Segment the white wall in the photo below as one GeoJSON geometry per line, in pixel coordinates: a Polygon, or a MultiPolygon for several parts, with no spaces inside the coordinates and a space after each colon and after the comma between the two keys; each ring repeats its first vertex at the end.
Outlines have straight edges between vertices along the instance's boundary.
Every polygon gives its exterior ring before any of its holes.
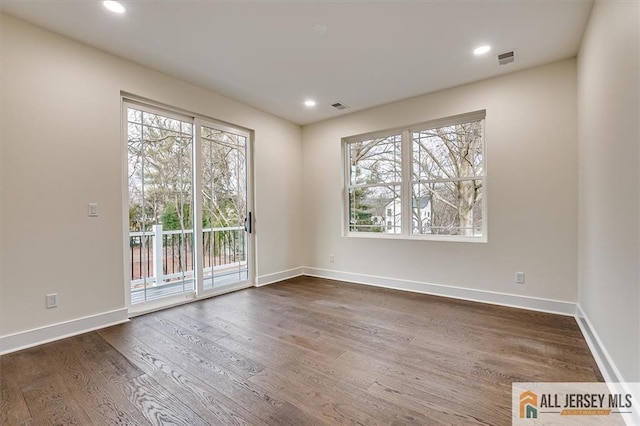
{"type": "Polygon", "coordinates": [[[640,381],[640,199],[639,195],[640,141],[640,2],[597,2],[594,7],[578,58],[579,175],[580,179],[579,200],[580,221],[579,226],[579,303],[625,381],[640,381]]]}
{"type": "Polygon", "coordinates": [[[232,100],[60,36],[5,15],[0,15],[2,30],[1,80],[2,202],[2,265],[0,293],[0,336],[123,308],[125,303],[123,278],[121,137],[120,132],[121,90],[251,129],[255,130],[255,173],[258,258],[257,273],[261,276],[294,268],[303,264],[298,248],[300,244],[301,166],[301,131],[300,127],[232,100]],[[59,293],[59,308],[45,310],[45,293],[59,293]],[[100,218],[87,218],[88,202],[99,202],[100,218]]]}
{"type": "Polygon", "coordinates": [[[577,168],[575,59],[556,63],[390,104],[303,127],[303,161],[305,220],[305,265],[314,268],[385,277],[572,302],[577,300],[577,168]],[[486,108],[486,147],[488,167],[488,244],[349,238],[341,237],[342,191],[341,137],[426,121],[486,108]],[[525,271],[526,285],[515,285],[515,271],[525,271]],[[329,263],[329,254],[335,254],[335,263],[329,263]]]}

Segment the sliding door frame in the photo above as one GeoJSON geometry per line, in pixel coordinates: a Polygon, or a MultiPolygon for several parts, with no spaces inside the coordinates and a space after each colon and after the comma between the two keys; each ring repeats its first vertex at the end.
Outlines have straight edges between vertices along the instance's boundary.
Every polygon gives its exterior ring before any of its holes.
{"type": "Polygon", "coordinates": [[[256,262],[255,226],[254,211],[255,193],[253,175],[253,158],[254,132],[249,129],[227,123],[127,93],[121,92],[121,109],[122,190],[122,212],[123,224],[122,229],[124,276],[125,301],[129,317],[140,315],[150,312],[250,287],[255,286],[256,262]],[[193,199],[193,233],[194,273],[195,291],[132,305],[131,300],[131,276],[129,230],[128,146],[128,123],[127,107],[137,107],[168,117],[193,123],[192,157],[193,179],[192,195],[193,199]],[[204,268],[202,222],[203,215],[202,178],[201,131],[204,126],[246,137],[246,213],[250,213],[251,223],[247,225],[251,232],[246,232],[248,279],[235,285],[205,290],[203,276],[204,268]]]}
{"type": "Polygon", "coordinates": [[[198,165],[194,170],[194,181],[198,186],[198,196],[194,198],[195,208],[194,226],[195,238],[195,244],[199,248],[196,252],[196,262],[203,266],[196,271],[196,294],[205,297],[213,296],[235,290],[255,286],[255,252],[254,223],[248,224],[249,232],[245,231],[245,236],[247,243],[247,262],[248,276],[247,280],[231,287],[218,289],[212,286],[211,290],[204,290],[203,231],[202,223],[203,215],[203,197],[201,196],[202,178],[201,156],[202,152],[202,126],[245,137],[246,141],[245,150],[246,185],[246,209],[245,214],[253,221],[254,194],[253,183],[253,158],[252,151],[253,143],[252,132],[238,127],[233,127],[212,119],[195,117],[194,122],[195,127],[194,132],[195,141],[194,146],[194,164],[198,165]]]}

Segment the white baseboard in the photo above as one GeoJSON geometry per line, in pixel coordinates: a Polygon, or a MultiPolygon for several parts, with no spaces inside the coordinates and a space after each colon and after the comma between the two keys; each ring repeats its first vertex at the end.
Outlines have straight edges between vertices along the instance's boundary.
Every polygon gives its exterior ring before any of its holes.
{"type": "Polygon", "coordinates": [[[602,374],[606,382],[624,382],[623,378],[602,342],[590,321],[578,303],[576,311],[576,320],[587,343],[602,374]]]}
{"type": "MultiPolygon", "coordinates": [[[[581,331],[604,379],[607,383],[612,393],[632,394],[635,400],[638,401],[640,397],[640,383],[625,382],[623,377],[592,324],[580,305],[578,303],[576,311],[576,320],[581,331]]],[[[636,410],[634,414],[623,414],[623,418],[626,424],[630,426],[635,426],[640,425],[640,416],[638,416],[636,410]]]]}
{"type": "Polygon", "coordinates": [[[129,321],[127,314],[127,308],[107,312],[67,321],[0,337],[0,355],[9,353],[61,339],[88,332],[129,321]]]}
{"type": "Polygon", "coordinates": [[[256,287],[259,287],[271,284],[288,279],[294,278],[303,275],[303,268],[301,267],[296,268],[279,272],[260,276],[256,280],[256,287]]]}
{"type": "Polygon", "coordinates": [[[421,282],[361,274],[307,267],[303,267],[303,274],[318,277],[374,286],[459,299],[532,310],[570,316],[575,316],[576,310],[575,303],[488,291],[421,282]]]}

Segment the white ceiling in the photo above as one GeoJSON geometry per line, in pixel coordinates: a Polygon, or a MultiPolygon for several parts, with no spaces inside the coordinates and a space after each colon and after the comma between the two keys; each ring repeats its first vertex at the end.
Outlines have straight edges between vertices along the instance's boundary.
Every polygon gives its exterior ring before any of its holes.
{"type": "Polygon", "coordinates": [[[127,13],[123,15],[110,14],[97,0],[0,1],[2,11],[125,58],[199,85],[299,124],[307,124],[350,112],[574,56],[578,50],[592,5],[592,0],[548,0],[386,1],[219,1],[123,0],[127,13]],[[504,66],[497,66],[496,53],[516,49],[516,63],[504,66]],[[480,44],[490,44],[494,50],[482,57],[474,57],[472,50],[480,44]],[[306,108],[302,104],[307,97],[319,102],[315,108],[306,108]],[[330,104],[341,102],[351,107],[343,111],[334,110],[330,104]]]}

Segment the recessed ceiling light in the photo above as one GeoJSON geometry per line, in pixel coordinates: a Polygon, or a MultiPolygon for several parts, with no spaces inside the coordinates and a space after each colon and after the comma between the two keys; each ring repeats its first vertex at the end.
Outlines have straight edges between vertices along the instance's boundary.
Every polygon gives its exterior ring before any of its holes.
{"type": "Polygon", "coordinates": [[[103,1],[103,5],[110,11],[119,14],[123,14],[126,10],[124,6],[120,3],[116,1],[106,0],[108,1],[103,1]]]}
{"type": "Polygon", "coordinates": [[[316,106],[316,101],[309,99],[304,101],[304,105],[307,107],[312,107],[316,106]]]}
{"type": "Polygon", "coordinates": [[[480,46],[475,49],[474,49],[473,53],[476,55],[481,55],[486,53],[490,51],[491,50],[491,46],[487,45],[482,45],[484,46],[480,46]]]}

